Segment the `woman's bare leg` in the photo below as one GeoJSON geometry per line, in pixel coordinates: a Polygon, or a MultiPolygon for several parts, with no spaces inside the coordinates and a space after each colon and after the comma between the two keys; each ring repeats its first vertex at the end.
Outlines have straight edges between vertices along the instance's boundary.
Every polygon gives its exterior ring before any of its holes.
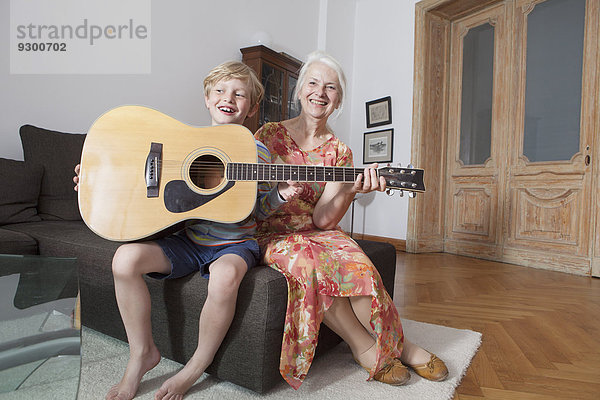
{"type": "Polygon", "coordinates": [[[325,312],[324,319],[324,323],[344,340],[349,346],[356,360],[362,365],[368,367],[372,367],[376,361],[376,351],[375,344],[376,342],[369,332],[358,319],[351,305],[349,298],[343,297],[336,297],[329,309],[325,312]]]}
{"type": "MultiPolygon", "coordinates": [[[[354,297],[350,297],[350,302],[353,310],[361,324],[373,335],[375,335],[370,325],[371,311],[371,306],[372,298],[369,296],[358,296],[354,297]]],[[[426,350],[415,344],[405,339],[401,356],[401,360],[404,364],[408,364],[412,365],[425,363],[429,361],[430,355],[426,350]]]]}
{"type": "Polygon", "coordinates": [[[351,307],[357,318],[367,331],[375,338],[375,334],[371,326],[370,320],[371,320],[372,296],[354,296],[349,298],[350,303],[351,307]]]}
{"type": "Polygon", "coordinates": [[[405,339],[402,352],[400,359],[406,365],[416,365],[425,363],[429,361],[431,356],[429,352],[417,345],[405,339]]]}

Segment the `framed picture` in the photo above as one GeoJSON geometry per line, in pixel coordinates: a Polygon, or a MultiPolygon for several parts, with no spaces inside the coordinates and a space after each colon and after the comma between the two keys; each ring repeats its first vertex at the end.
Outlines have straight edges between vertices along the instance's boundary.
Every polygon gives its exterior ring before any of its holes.
{"type": "Polygon", "coordinates": [[[392,154],[393,150],[393,129],[388,129],[372,132],[368,132],[364,134],[363,153],[363,164],[382,163],[392,162],[393,160],[392,154]]]}
{"type": "Polygon", "coordinates": [[[370,128],[383,125],[390,124],[392,121],[391,98],[390,96],[379,99],[370,101],[366,103],[366,114],[367,128],[370,128]]]}

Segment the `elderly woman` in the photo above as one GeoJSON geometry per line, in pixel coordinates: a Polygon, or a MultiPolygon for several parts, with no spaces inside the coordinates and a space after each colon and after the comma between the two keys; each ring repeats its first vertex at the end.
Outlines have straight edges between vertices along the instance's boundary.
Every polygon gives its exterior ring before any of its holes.
{"type": "MultiPolygon", "coordinates": [[[[424,378],[438,381],[446,378],[448,371],[443,362],[434,355],[404,339],[399,315],[374,266],[358,245],[337,226],[357,193],[385,190],[385,179],[377,179],[375,165],[359,176],[353,184],[336,182],[320,183],[289,183],[302,186],[300,194],[292,198],[270,217],[258,225],[258,236],[265,262],[285,275],[288,285],[288,301],[280,368],[281,374],[290,385],[297,389],[305,377],[312,362],[317,343],[320,324],[324,322],[348,344],[356,361],[369,372],[369,378],[394,385],[404,385],[410,378],[409,367],[424,378]]],[[[254,136],[268,147],[275,163],[332,166],[353,166],[352,151],[334,135],[327,123],[333,112],[342,107],[346,83],[343,71],[336,60],[323,52],[313,52],[301,69],[295,95],[303,108],[298,117],[278,123],[266,123],[254,136]]]]}

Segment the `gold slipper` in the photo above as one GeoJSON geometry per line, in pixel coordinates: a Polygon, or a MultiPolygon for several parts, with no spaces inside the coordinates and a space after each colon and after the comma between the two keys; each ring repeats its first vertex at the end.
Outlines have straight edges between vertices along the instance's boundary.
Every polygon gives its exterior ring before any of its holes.
{"type": "MultiPolygon", "coordinates": [[[[410,373],[405,365],[402,364],[399,358],[394,358],[392,361],[385,365],[375,374],[373,378],[378,381],[384,383],[396,386],[400,386],[406,384],[410,379],[410,373]]],[[[355,359],[356,362],[368,372],[370,373],[370,368],[364,367],[359,361],[355,359]]]]}

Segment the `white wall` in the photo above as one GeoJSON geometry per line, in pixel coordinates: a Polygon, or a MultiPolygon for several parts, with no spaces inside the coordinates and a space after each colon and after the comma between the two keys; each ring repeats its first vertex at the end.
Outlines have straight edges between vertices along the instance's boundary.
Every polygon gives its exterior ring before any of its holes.
{"type": "MultiPolygon", "coordinates": [[[[344,118],[349,118],[349,134],[336,133],[347,141],[353,150],[355,165],[362,166],[363,133],[383,129],[394,128],[393,164],[402,163],[405,167],[410,161],[411,146],[414,42],[414,14],[415,4],[420,0],[357,0],[356,4],[352,55],[353,59],[350,85],[351,89],[350,107],[344,111],[344,118]],[[365,102],[390,95],[392,99],[392,124],[369,129],[366,129],[365,102]]],[[[390,197],[383,193],[372,193],[358,198],[355,205],[354,232],[400,239],[406,239],[408,209],[408,197],[400,197],[398,193],[390,197]]],[[[337,29],[337,37],[342,38],[347,32],[343,23],[334,20],[328,27],[328,40],[332,35],[329,31],[337,29]]],[[[350,224],[350,211],[342,222],[348,230],[350,224]]],[[[329,0],[334,3],[341,3],[343,0],[329,0]]]]}
{"type": "MultiPolygon", "coordinates": [[[[241,59],[240,48],[256,44],[250,39],[258,32],[267,32],[271,38],[271,48],[277,51],[284,51],[298,58],[302,58],[317,46],[319,0],[239,0],[232,2],[218,2],[207,0],[183,0],[161,1],[153,0],[151,4],[152,72],[147,75],[9,75],[9,37],[5,31],[0,37],[0,146],[0,157],[22,159],[22,151],[17,129],[25,123],[66,132],[85,132],[99,115],[108,109],[125,104],[140,104],[150,106],[189,124],[198,125],[210,125],[210,120],[203,101],[203,78],[212,67],[226,60],[241,59]]],[[[0,1],[0,26],[9,27],[9,0],[0,1]]]]}
{"type": "MultiPolygon", "coordinates": [[[[208,125],[210,120],[203,104],[202,79],[209,69],[222,61],[241,58],[239,48],[255,44],[251,39],[258,32],[266,32],[272,41],[269,47],[302,59],[314,49],[321,47],[339,60],[344,67],[349,82],[346,103],[343,113],[332,125],[337,135],[353,148],[355,166],[362,166],[362,140],[366,131],[365,102],[388,95],[392,97],[393,124],[382,128],[394,127],[394,163],[401,162],[405,165],[410,161],[410,139],[411,133],[414,26],[414,6],[417,0],[239,0],[232,2],[177,0],[167,2],[152,0],[152,74],[145,75],[9,75],[9,36],[0,34],[0,157],[22,159],[18,128],[25,123],[67,132],[85,132],[97,117],[106,110],[122,104],[141,104],[151,106],[184,122],[195,125],[208,125]]],[[[377,193],[361,198],[355,203],[354,232],[405,239],[408,208],[408,199],[377,193]]],[[[9,1],[0,1],[0,26],[9,26],[9,1]]],[[[350,229],[350,211],[341,223],[344,228],[350,229]]]]}

